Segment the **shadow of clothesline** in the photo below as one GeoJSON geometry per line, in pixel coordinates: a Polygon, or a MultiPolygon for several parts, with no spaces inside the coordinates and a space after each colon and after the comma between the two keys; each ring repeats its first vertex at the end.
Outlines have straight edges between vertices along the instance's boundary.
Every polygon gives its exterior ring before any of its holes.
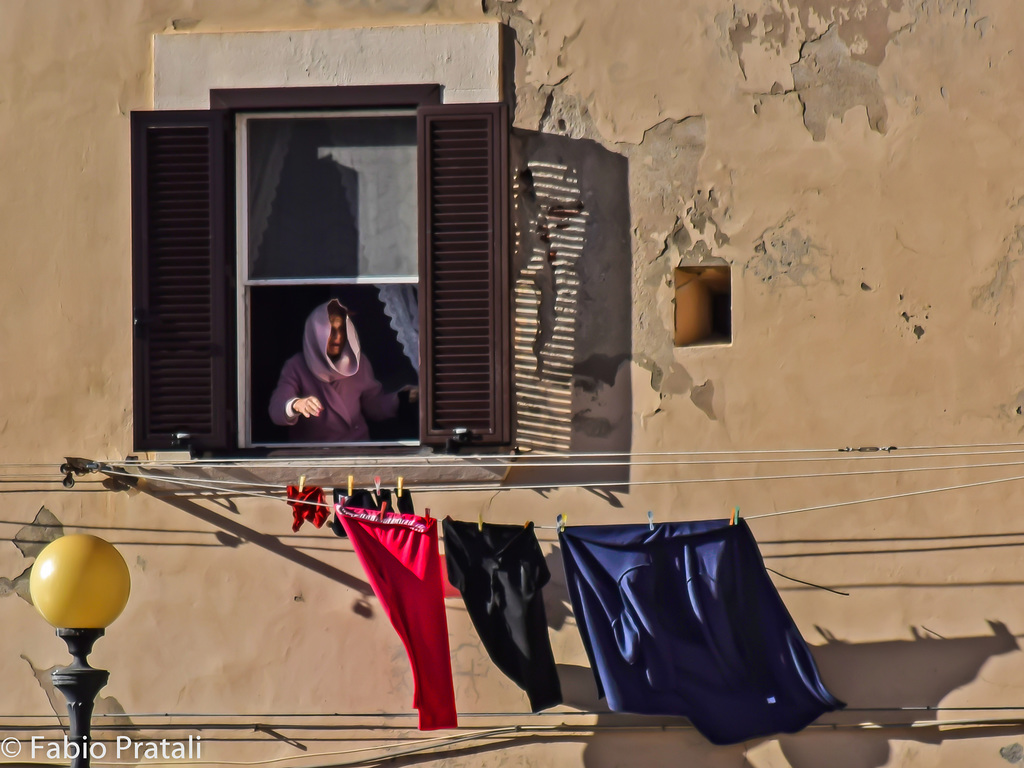
{"type": "MultiPolygon", "coordinates": [[[[356,590],[366,597],[373,595],[370,585],[365,581],[330,565],[286,544],[276,537],[259,532],[225,516],[186,499],[174,496],[161,495],[161,500],[186,513],[209,524],[217,527],[241,540],[251,543],[325,577],[356,590]]],[[[356,613],[365,615],[364,607],[356,613]]]]}

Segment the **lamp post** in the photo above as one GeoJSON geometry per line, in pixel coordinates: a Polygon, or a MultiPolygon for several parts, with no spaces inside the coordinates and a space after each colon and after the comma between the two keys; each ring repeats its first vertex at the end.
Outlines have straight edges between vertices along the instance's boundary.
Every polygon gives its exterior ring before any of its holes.
{"type": "Polygon", "coordinates": [[[120,553],[109,543],[97,537],[83,534],[72,534],[56,539],[44,548],[34,563],[29,584],[33,603],[44,619],[57,629],[57,635],[64,640],[74,660],[70,666],[53,670],[52,681],[68,702],[70,728],[68,752],[72,755],[71,768],[87,768],[90,764],[90,724],[96,695],[108,680],[108,671],[92,668],[86,659],[93,645],[104,633],[104,629],[118,617],[126,605],[130,589],[129,570],[120,553]]]}

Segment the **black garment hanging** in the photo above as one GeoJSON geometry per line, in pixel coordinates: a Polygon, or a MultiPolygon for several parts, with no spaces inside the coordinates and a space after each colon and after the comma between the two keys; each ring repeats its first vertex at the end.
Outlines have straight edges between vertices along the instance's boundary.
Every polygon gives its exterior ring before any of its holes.
{"type": "MultiPolygon", "coordinates": [[[[346,496],[341,488],[334,488],[334,503],[351,508],[374,510],[378,511],[386,504],[389,510],[401,512],[405,514],[415,514],[411,494],[406,488],[401,496],[397,496],[397,503],[392,502],[391,490],[383,488],[378,492],[371,491],[366,489],[356,489],[351,496],[346,496]]],[[[331,529],[337,536],[345,538],[347,533],[335,514],[330,523],[331,529]]]]}
{"type": "Polygon", "coordinates": [[[490,657],[499,669],[527,693],[532,710],[536,712],[562,703],[562,695],[548,635],[548,629],[541,591],[550,577],[531,522],[525,526],[483,524],[455,521],[448,517],[443,522],[447,569],[450,583],[461,592],[469,615],[490,657]]]}

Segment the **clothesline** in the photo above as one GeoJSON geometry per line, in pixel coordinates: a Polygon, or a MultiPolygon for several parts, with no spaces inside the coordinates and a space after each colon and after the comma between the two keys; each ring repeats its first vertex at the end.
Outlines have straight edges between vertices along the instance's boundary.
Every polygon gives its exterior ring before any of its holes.
{"type": "MultiPolygon", "coordinates": [[[[869,456],[880,458],[879,454],[860,454],[856,460],[847,456],[817,456],[801,458],[766,458],[698,460],[638,461],[634,460],[573,462],[540,462],[528,460],[521,465],[521,469],[552,468],[640,467],[662,466],[667,467],[712,467],[729,465],[812,463],[863,460],[869,456]]],[[[1024,454],[1023,449],[978,451],[934,454],[881,454],[885,458],[905,460],[910,459],[936,459],[1024,454]]],[[[0,484],[59,483],[60,479],[48,473],[7,473],[4,466],[0,465],[0,484]]],[[[182,464],[154,465],[127,461],[111,465],[144,469],[175,469],[196,468],[207,465],[182,464]]],[[[930,469],[959,469],[1001,465],[964,464],[952,467],[940,467],[898,468],[878,471],[926,471],[930,469]]],[[[394,463],[387,466],[375,465],[371,468],[377,471],[386,470],[395,475],[404,469],[423,468],[421,464],[413,465],[394,463]]],[[[279,488],[278,484],[249,482],[238,480],[214,480],[210,481],[250,487],[279,488]]],[[[476,468],[508,468],[506,464],[495,464],[473,461],[472,466],[476,468]]],[[[329,468],[315,465],[299,465],[293,464],[274,466],[296,470],[300,466],[308,466],[310,470],[329,468]]],[[[437,469],[452,468],[448,465],[430,464],[429,468],[437,469]]],[[[361,467],[349,466],[349,471],[355,471],[361,467]]],[[[100,462],[94,462],[97,467],[107,465],[100,462]]],[[[460,489],[467,488],[467,484],[459,484],[460,489]]],[[[210,465],[223,468],[227,465],[210,465]]],[[[255,468],[246,464],[245,469],[255,468]]],[[[52,465],[44,465],[52,470],[52,465]]]]}
{"type": "MultiPolygon", "coordinates": [[[[469,465],[478,468],[509,468],[514,467],[523,469],[554,468],[634,467],[641,466],[709,466],[790,463],[806,463],[862,461],[868,458],[911,459],[938,459],[970,456],[1015,455],[1024,454],[1024,449],[931,454],[923,453],[899,454],[868,454],[816,456],[800,458],[763,458],[696,460],[687,459],[665,460],[638,460],[629,457],[616,461],[537,461],[530,457],[519,457],[516,462],[469,459],[461,464],[428,463],[407,463],[404,458],[384,465],[377,463],[369,466],[343,465],[336,467],[303,462],[302,466],[308,466],[312,469],[362,469],[389,470],[433,468],[442,469],[469,465]]],[[[196,467],[196,464],[181,464],[153,465],[122,461],[121,465],[151,469],[175,469],[196,467]]],[[[294,469],[301,465],[292,462],[285,464],[245,464],[243,468],[294,469]]]]}
{"type": "MultiPolygon", "coordinates": [[[[967,488],[1024,480],[1024,474],[986,480],[927,488],[900,493],[810,506],[751,515],[743,515],[744,519],[749,520],[823,510],[937,494],[967,488]]],[[[813,475],[689,478],[679,478],[667,480],[638,480],[626,482],[574,483],[556,486],[577,488],[604,487],[611,485],[651,485],[680,484],[696,482],[720,482],[781,479],[793,479],[801,477],[825,477],[842,475],[847,473],[829,473],[813,475]]],[[[181,485],[183,489],[203,490],[214,493],[285,502],[285,497],[266,493],[258,493],[211,483],[230,483],[234,481],[211,480],[203,482],[187,479],[160,476],[153,479],[172,484],[181,485]]],[[[522,489],[549,490],[554,486],[549,485],[514,485],[507,488],[496,486],[486,488],[457,486],[449,488],[440,488],[433,486],[418,486],[409,489],[421,493],[429,493],[442,489],[465,490],[487,490],[522,489]]],[[[106,468],[102,472],[110,475],[138,478],[137,474],[106,468]]],[[[955,468],[960,469],[981,468],[1000,465],[976,465],[955,468]]],[[[537,525],[542,529],[556,529],[555,525],[537,525]]],[[[334,509],[334,504],[312,505],[334,509]]],[[[941,468],[918,468],[937,471],[941,468]]],[[[1005,466],[1016,466],[1017,463],[1009,463],[1005,466]]],[[[260,486],[264,483],[253,483],[260,486]]]]}
{"type": "MultiPolygon", "coordinates": [[[[711,478],[677,478],[662,480],[623,480],[597,481],[589,483],[547,484],[520,484],[474,483],[419,485],[414,487],[422,492],[454,491],[542,490],[551,488],[598,487],[740,481],[807,479],[882,474],[940,471],[956,471],[968,469],[1000,468],[1024,465],[1023,461],[894,468],[778,475],[759,475],[711,478]]],[[[262,488],[283,491],[282,484],[206,478],[201,482],[226,489],[233,488],[262,488]]],[[[140,475],[115,470],[107,466],[103,471],[107,474],[115,474],[135,478],[142,477],[168,482],[187,484],[197,482],[190,479],[171,478],[165,475],[140,475]]]]}
{"type": "MultiPolygon", "coordinates": [[[[556,466],[593,466],[596,458],[622,458],[622,465],[635,464],[638,457],[725,456],[795,455],[804,454],[846,454],[827,458],[834,460],[873,458],[912,458],[908,451],[967,451],[954,454],[928,454],[919,458],[941,455],[952,456],[993,453],[1009,453],[1024,452],[1024,442],[973,443],[899,446],[873,446],[818,448],[746,449],[697,451],[649,451],[568,452],[531,451],[517,454],[467,455],[453,456],[439,454],[394,456],[388,465],[407,464],[413,466],[441,467],[474,465],[483,466],[485,461],[495,462],[495,466],[505,467],[518,463],[534,466],[533,459],[551,459],[556,466]],[[986,448],[1014,448],[1018,450],[984,452],[975,450],[986,448]]],[[[175,460],[130,458],[104,460],[98,463],[145,468],[219,467],[235,465],[246,468],[294,468],[300,460],[306,466],[324,469],[336,468],[368,469],[382,467],[382,454],[371,455],[321,458],[307,456],[300,459],[247,459],[235,457],[175,460]]],[[[54,462],[0,462],[0,472],[12,469],[52,469],[54,462]]],[[[790,458],[782,461],[803,461],[812,459],[790,458]]]]}
{"type": "MultiPolygon", "coordinates": [[[[305,457],[293,459],[255,459],[217,458],[191,459],[182,461],[126,459],[110,461],[115,464],[148,468],[171,468],[236,465],[247,468],[294,468],[299,464],[320,469],[370,469],[387,467],[430,467],[439,468],[472,466],[483,467],[539,466],[576,467],[601,466],[600,459],[620,459],[607,465],[634,465],[649,457],[749,456],[811,454],[809,458],[791,458],[778,460],[788,462],[820,460],[857,460],[865,458],[931,458],[937,456],[983,455],[987,453],[1024,453],[1024,442],[1003,443],[956,444],[929,446],[879,446],[796,449],[763,449],[708,451],[608,452],[545,452],[533,451],[517,454],[466,455],[452,456],[443,454],[382,456],[378,455],[340,457],[305,457]],[[905,453],[909,451],[954,451],[964,451],[964,453],[916,455],[905,453]],[[1017,448],[1009,451],[976,451],[984,448],[1017,448]],[[819,458],[815,454],[838,454],[844,455],[819,458]],[[537,459],[550,460],[550,463],[539,463],[537,459]]],[[[757,462],[753,458],[742,462],[757,462]]]]}

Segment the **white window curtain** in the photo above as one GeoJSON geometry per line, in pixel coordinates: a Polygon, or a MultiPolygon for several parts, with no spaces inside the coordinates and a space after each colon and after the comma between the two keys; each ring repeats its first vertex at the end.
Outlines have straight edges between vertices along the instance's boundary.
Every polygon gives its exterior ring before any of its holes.
{"type": "Polygon", "coordinates": [[[418,321],[419,317],[417,293],[414,286],[403,284],[378,285],[379,297],[384,306],[384,310],[390,320],[390,325],[395,331],[404,353],[417,373],[419,373],[419,344],[418,321]]]}

